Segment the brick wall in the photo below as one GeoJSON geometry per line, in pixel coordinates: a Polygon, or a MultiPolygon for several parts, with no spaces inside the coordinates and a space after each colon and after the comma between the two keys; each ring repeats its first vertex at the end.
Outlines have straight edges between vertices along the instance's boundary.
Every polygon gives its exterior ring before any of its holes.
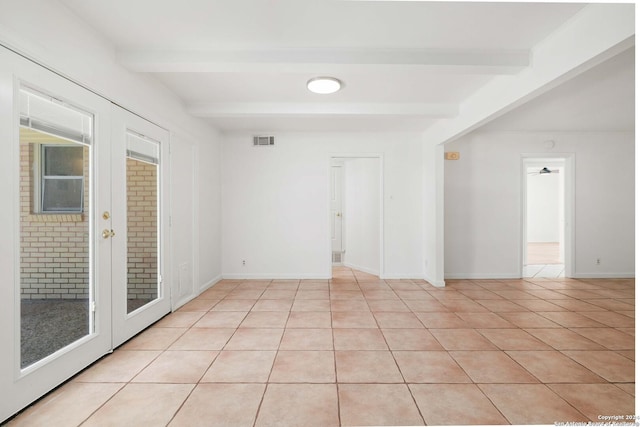
{"type": "MultiPolygon", "coordinates": [[[[22,299],[87,299],[89,292],[89,188],[89,148],[84,147],[84,206],[85,212],[77,214],[38,214],[34,193],[34,183],[38,176],[35,163],[35,154],[41,145],[20,141],[20,213],[21,295],[22,299]]],[[[157,166],[127,158],[127,184],[128,222],[127,226],[128,262],[128,299],[151,300],[157,298],[157,166]]]]}
{"type": "Polygon", "coordinates": [[[157,184],[157,166],[129,158],[127,162],[127,235],[128,257],[128,299],[152,300],[157,297],[157,184]]]}
{"type": "MultiPolygon", "coordinates": [[[[21,298],[26,299],[83,299],[88,297],[89,289],[89,228],[88,217],[85,213],[75,214],[40,214],[34,213],[37,207],[34,198],[34,180],[38,179],[37,168],[34,164],[36,151],[41,145],[20,141],[20,216],[21,264],[21,298]]],[[[84,203],[85,210],[89,205],[89,179],[88,175],[89,149],[84,147],[84,172],[85,176],[84,203]]]]}

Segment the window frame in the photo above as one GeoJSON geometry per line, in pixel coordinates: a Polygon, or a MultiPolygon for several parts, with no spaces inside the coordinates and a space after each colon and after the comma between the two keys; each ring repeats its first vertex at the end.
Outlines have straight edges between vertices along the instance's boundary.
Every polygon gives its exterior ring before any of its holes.
{"type": "Polygon", "coordinates": [[[36,163],[37,179],[34,179],[34,200],[37,200],[37,214],[82,214],[84,211],[84,191],[85,187],[84,164],[84,147],[80,145],[74,144],[40,143],[34,153],[34,163],[36,163]],[[46,159],[45,150],[51,147],[57,148],[70,147],[81,149],[83,153],[83,174],[79,176],[45,175],[46,159]],[[80,180],[81,187],[80,194],[80,203],[78,209],[69,209],[57,210],[45,209],[45,184],[46,180],[64,180],[75,181],[80,180]]]}

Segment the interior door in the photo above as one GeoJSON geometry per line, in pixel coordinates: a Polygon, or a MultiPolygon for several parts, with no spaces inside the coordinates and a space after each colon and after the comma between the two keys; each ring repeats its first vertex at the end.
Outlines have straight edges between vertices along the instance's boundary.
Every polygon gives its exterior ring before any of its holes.
{"type": "Polygon", "coordinates": [[[334,254],[343,252],[343,208],[342,204],[343,196],[343,165],[332,165],[331,170],[331,200],[330,204],[331,214],[331,233],[332,251],[334,254]]]}
{"type": "Polygon", "coordinates": [[[104,224],[99,213],[110,209],[111,182],[109,132],[111,103],[85,89],[5,49],[0,47],[0,142],[3,154],[0,158],[0,187],[3,203],[0,215],[0,270],[3,274],[0,296],[4,308],[0,311],[0,365],[0,421],[36,399],[111,350],[111,244],[99,237],[98,231],[104,224]]]}
{"type": "Polygon", "coordinates": [[[112,112],[112,206],[111,225],[103,230],[105,240],[111,240],[113,247],[113,285],[112,289],[113,325],[113,346],[118,346],[169,312],[171,307],[170,290],[165,279],[169,276],[169,264],[163,261],[168,253],[169,223],[168,211],[163,206],[168,206],[169,192],[168,178],[169,174],[169,136],[167,131],[115,105],[112,112]]]}

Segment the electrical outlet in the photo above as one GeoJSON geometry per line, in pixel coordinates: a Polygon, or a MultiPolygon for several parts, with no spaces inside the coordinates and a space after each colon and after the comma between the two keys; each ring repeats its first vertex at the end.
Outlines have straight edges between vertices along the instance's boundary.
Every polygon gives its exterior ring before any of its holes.
{"type": "Polygon", "coordinates": [[[246,265],[246,261],[244,260],[242,260],[242,266],[245,266],[246,265]]]}
{"type": "Polygon", "coordinates": [[[598,258],[596,260],[596,265],[600,265],[601,264],[601,260],[602,259],[598,258]]]}

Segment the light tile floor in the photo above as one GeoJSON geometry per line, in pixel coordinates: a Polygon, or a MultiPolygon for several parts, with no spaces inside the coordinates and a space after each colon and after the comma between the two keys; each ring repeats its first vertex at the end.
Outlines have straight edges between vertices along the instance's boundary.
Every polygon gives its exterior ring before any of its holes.
{"type": "Polygon", "coordinates": [[[523,265],[523,278],[557,278],[565,276],[565,267],[561,260],[560,249],[560,244],[557,242],[551,242],[547,243],[527,243],[527,259],[528,265],[523,265]]]}
{"type": "Polygon", "coordinates": [[[420,280],[385,280],[341,267],[332,280],[222,281],[176,312],[169,315],[14,418],[9,425],[84,426],[262,426],[552,424],[557,421],[599,421],[598,415],[632,415],[635,407],[635,309],[634,280],[529,279],[525,280],[450,280],[443,290],[420,280]]]}
{"type": "Polygon", "coordinates": [[[544,243],[540,242],[529,242],[527,245],[527,261],[531,264],[562,264],[561,259],[560,246],[559,242],[548,242],[544,243]]]}
{"type": "Polygon", "coordinates": [[[523,274],[522,272],[524,278],[559,278],[565,276],[565,264],[532,264],[523,266],[523,274]]]}

